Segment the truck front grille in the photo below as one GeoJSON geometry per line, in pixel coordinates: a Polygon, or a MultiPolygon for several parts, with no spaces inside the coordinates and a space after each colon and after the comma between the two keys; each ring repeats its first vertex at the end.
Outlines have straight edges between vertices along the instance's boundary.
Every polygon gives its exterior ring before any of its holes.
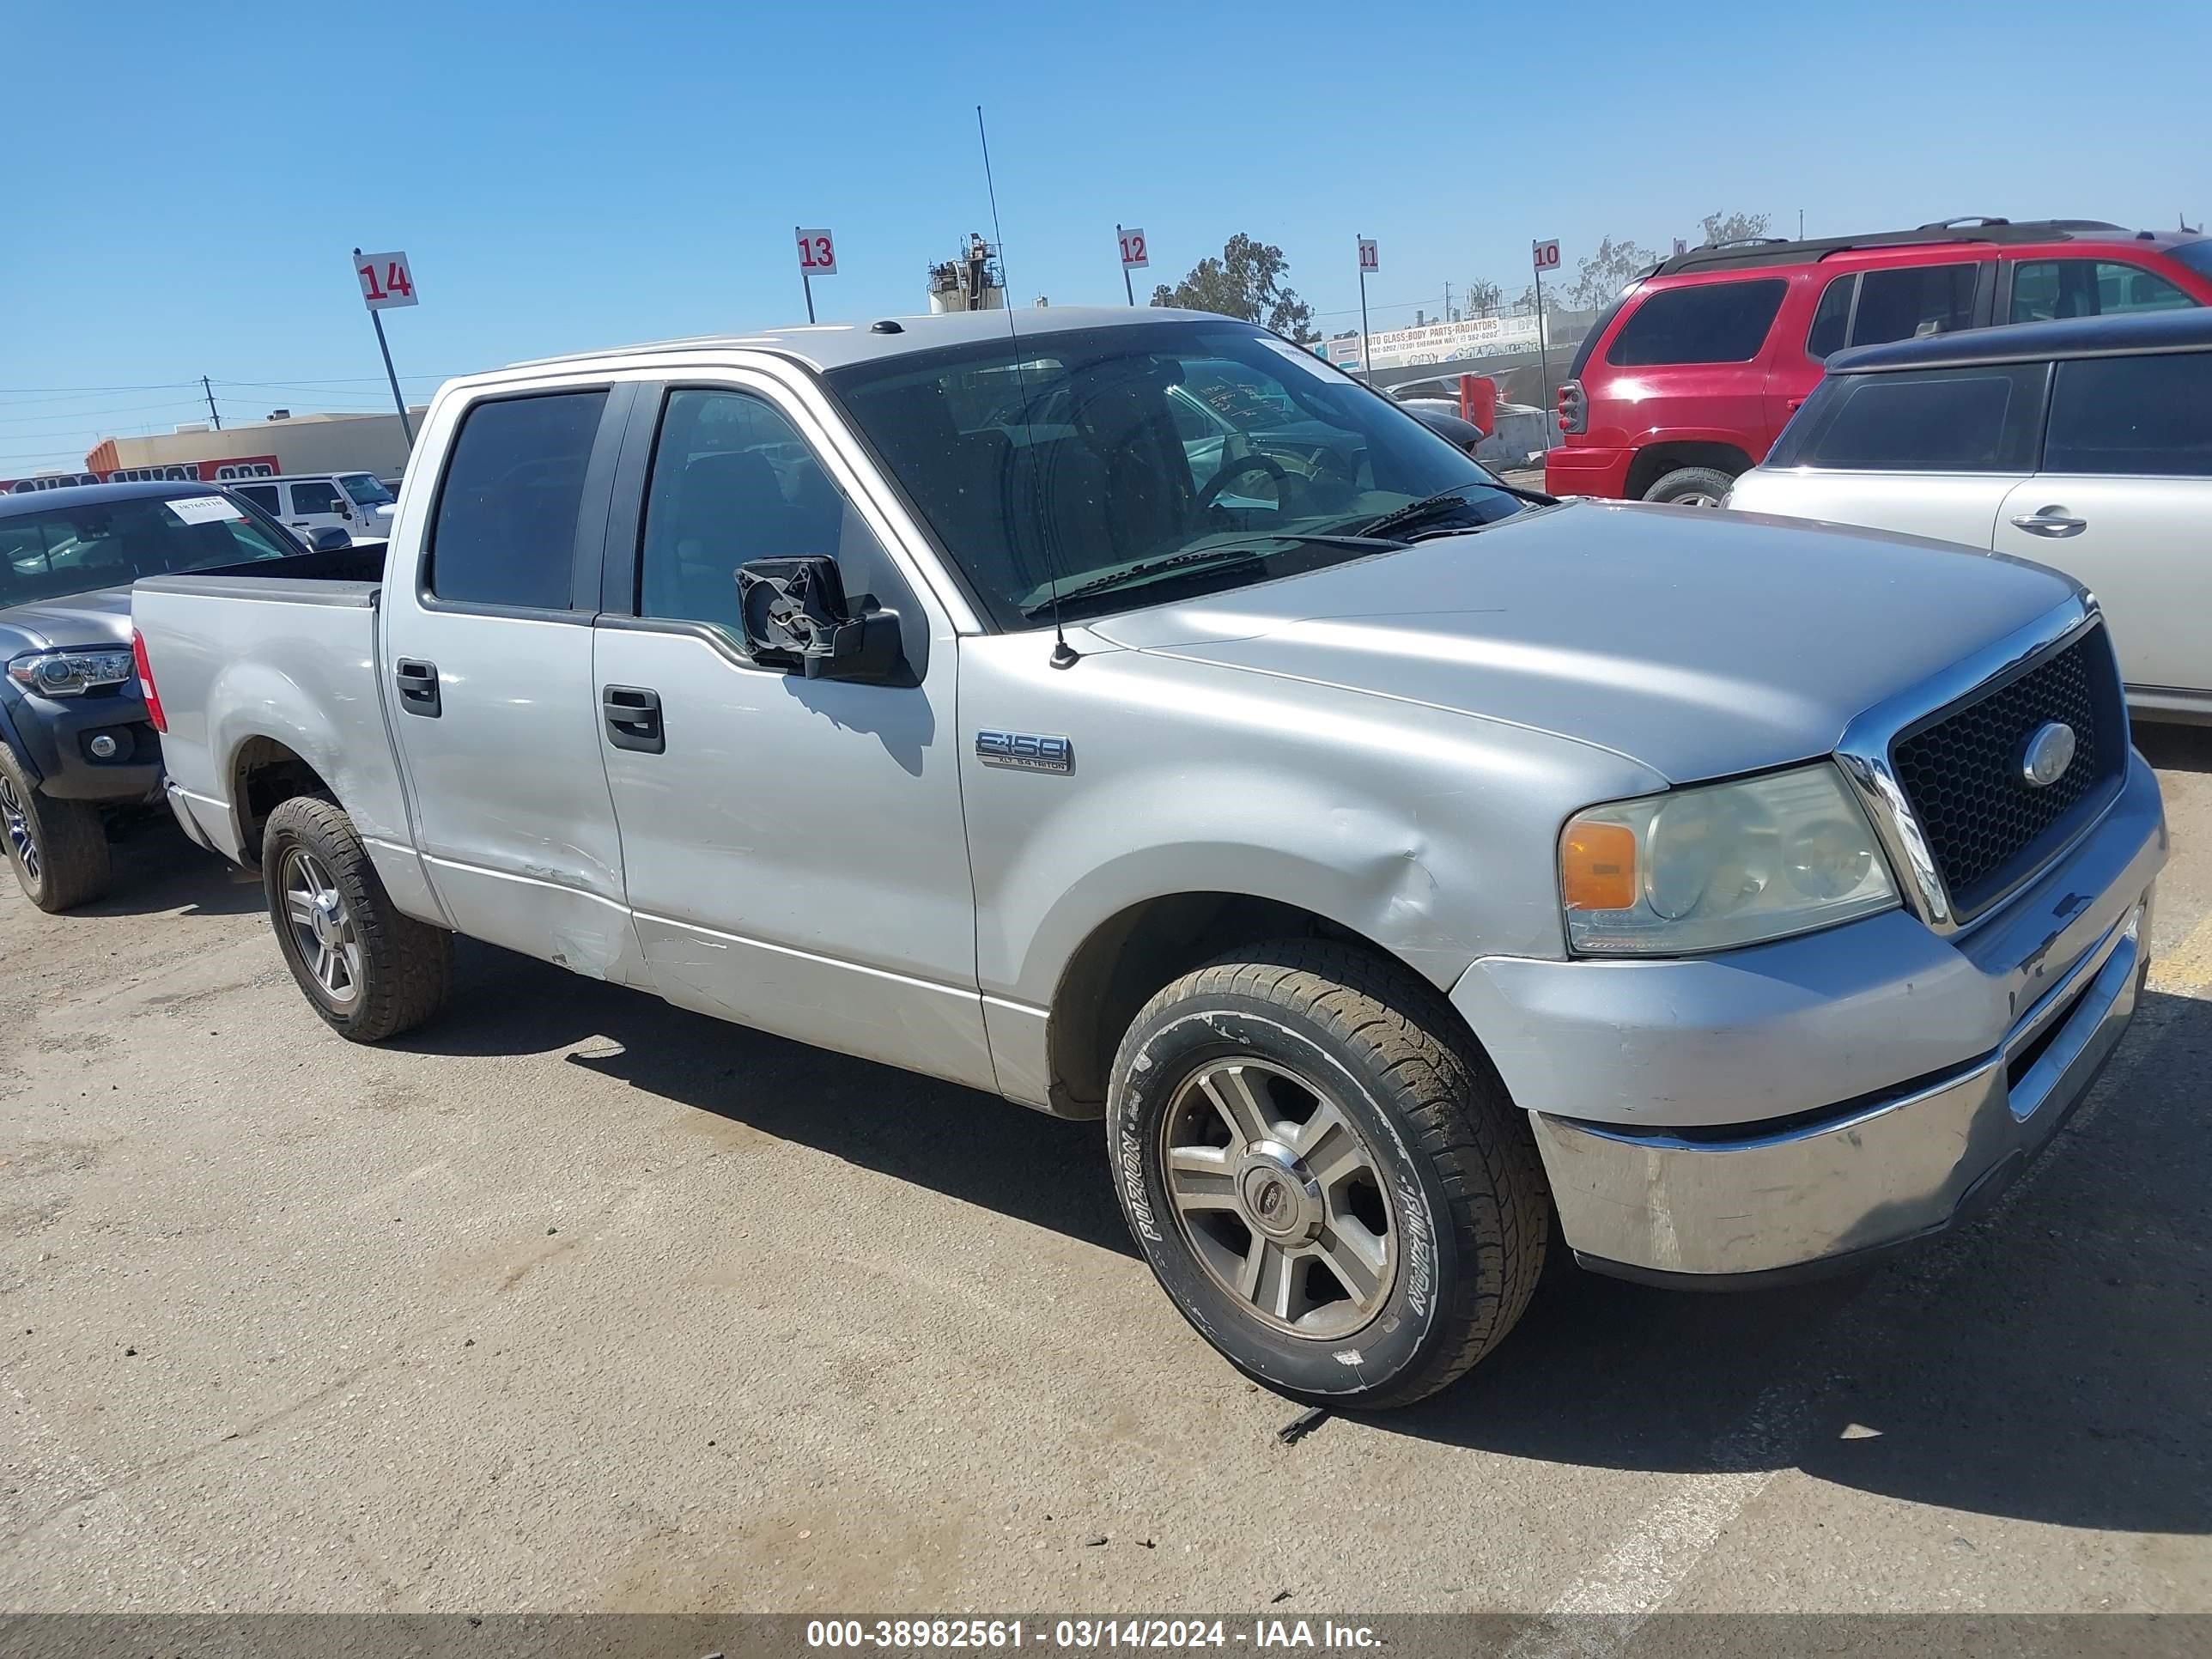
{"type": "Polygon", "coordinates": [[[2043,863],[2104,800],[2125,769],[2127,742],[2122,691],[2108,637],[2100,623],[2007,677],[1991,682],[1904,733],[1892,744],[1891,757],[1897,781],[1911,803],[1958,918],[1968,919],[2010,890],[2043,863]],[[2077,742],[2074,762],[2056,781],[2039,788],[2028,783],[2024,771],[2027,743],[2051,721],[2071,726],[2077,742]]]}

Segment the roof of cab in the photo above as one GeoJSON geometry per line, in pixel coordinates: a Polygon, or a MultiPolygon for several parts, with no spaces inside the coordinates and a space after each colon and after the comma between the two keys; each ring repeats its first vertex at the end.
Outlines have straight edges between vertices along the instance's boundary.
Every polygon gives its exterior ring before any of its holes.
{"type": "Polygon", "coordinates": [[[175,498],[221,493],[228,484],[169,480],[20,489],[0,495],[0,518],[17,516],[43,509],[75,507],[118,501],[147,498],[175,498]]]}
{"type": "Polygon", "coordinates": [[[539,368],[607,359],[712,351],[726,349],[775,352],[820,372],[942,348],[1006,338],[1012,327],[1024,340],[1084,330],[1171,320],[1220,322],[1226,319],[1209,313],[1163,307],[1056,307],[894,317],[866,321],[799,325],[742,335],[715,335],[641,343],[526,361],[507,366],[509,369],[539,368]]]}
{"type": "Polygon", "coordinates": [[[1830,374],[1870,373],[1975,364],[2032,362],[2102,356],[2212,349],[2212,308],[2192,307],[2166,311],[2015,324],[1908,339],[1839,351],[1827,361],[1830,374]]]}

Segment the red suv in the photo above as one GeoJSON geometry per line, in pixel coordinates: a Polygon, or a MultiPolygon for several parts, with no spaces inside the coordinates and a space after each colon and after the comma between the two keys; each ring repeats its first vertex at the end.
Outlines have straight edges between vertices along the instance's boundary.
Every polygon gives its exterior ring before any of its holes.
{"type": "Polygon", "coordinates": [[[1545,489],[1552,493],[1717,505],[1734,478],[1761,460],[1791,414],[1820,381],[1826,357],[1842,348],[2005,323],[2212,305],[2212,235],[2140,231],[2078,219],[2018,223],[2000,220],[1947,222],[1906,231],[1813,241],[1769,240],[1699,247],[1666,260],[1628,287],[1580,343],[1558,398],[1562,442],[1547,453],[1545,489]]]}

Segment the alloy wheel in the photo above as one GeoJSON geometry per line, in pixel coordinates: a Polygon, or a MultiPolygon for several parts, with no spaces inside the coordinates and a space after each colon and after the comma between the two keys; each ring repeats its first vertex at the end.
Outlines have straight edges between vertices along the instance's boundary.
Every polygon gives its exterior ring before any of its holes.
{"type": "Polygon", "coordinates": [[[1185,1080],[1163,1118],[1161,1153],[1164,1182],[1183,1238],[1216,1285],[1266,1323],[1297,1335],[1324,1340],[1344,1337],[1371,1322],[1388,1300],[1397,1266],[1395,1205],[1377,1157],[1348,1114],[1314,1082],[1273,1062],[1239,1057],[1207,1063],[1185,1080]]]}
{"type": "Polygon", "coordinates": [[[0,775],[0,831],[4,831],[9,849],[20,865],[27,881],[34,884],[40,880],[42,866],[38,842],[33,830],[28,809],[21,797],[13,779],[0,775]]]}
{"type": "Polygon", "coordinates": [[[324,862],[312,852],[296,846],[286,853],[280,874],[286,919],[301,956],[325,999],[336,1009],[349,1009],[360,997],[363,975],[363,956],[359,937],[343,899],[324,862]]]}

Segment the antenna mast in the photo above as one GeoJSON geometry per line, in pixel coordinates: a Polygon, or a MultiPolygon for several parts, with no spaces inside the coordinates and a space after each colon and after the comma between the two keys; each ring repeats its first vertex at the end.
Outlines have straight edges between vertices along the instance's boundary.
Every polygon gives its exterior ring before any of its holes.
{"type": "MultiPolygon", "coordinates": [[[[1024,447],[1029,456],[1035,497],[1042,501],[1042,486],[1036,472],[1037,463],[1033,436],[1028,433],[1029,404],[1020,358],[1018,334],[1011,302],[1012,285],[1005,267],[1004,239],[997,206],[982,106],[976,106],[979,137],[994,232],[999,246],[1001,284],[1009,299],[1006,308],[1010,333],[1016,347],[1013,368],[1023,411],[1025,441],[1024,447]]],[[[1066,641],[1060,614],[1056,550],[1048,525],[1042,538],[1046,552],[1055,641],[1050,661],[1052,667],[1064,669],[1073,665],[1080,657],[1066,641]]]]}

